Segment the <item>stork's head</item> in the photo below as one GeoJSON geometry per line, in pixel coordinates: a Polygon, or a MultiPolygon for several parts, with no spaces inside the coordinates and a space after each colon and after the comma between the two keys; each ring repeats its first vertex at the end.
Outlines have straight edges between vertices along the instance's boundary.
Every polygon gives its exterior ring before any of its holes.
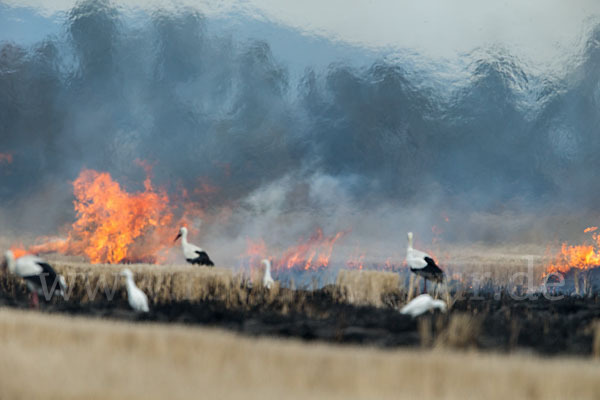
{"type": "Polygon", "coordinates": [[[120,275],[129,279],[133,279],[133,274],[131,270],[127,268],[126,268],[121,271],[120,275]]]}
{"type": "Polygon", "coordinates": [[[15,265],[15,261],[13,252],[11,250],[7,250],[4,255],[6,267],[10,273],[14,273],[15,265]]]}
{"type": "Polygon", "coordinates": [[[438,308],[440,311],[445,313],[447,310],[447,303],[442,300],[434,300],[432,303],[434,308],[438,308]]]}
{"type": "Polygon", "coordinates": [[[408,241],[408,245],[411,246],[412,246],[413,240],[413,234],[412,232],[408,232],[407,235],[408,241]]]}
{"type": "Polygon", "coordinates": [[[185,227],[181,227],[178,234],[175,239],[174,241],[177,241],[180,237],[185,236],[187,236],[187,228],[185,227]]]}

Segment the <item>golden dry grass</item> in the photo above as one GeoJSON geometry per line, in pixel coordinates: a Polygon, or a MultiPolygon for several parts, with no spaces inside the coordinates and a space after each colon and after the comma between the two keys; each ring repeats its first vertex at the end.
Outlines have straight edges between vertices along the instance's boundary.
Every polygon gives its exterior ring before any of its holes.
{"type": "MultiPolygon", "coordinates": [[[[221,301],[228,307],[250,307],[254,305],[277,302],[281,304],[291,303],[298,300],[290,290],[281,290],[278,284],[270,291],[250,291],[247,278],[226,268],[212,268],[182,265],[167,265],[133,264],[126,266],[134,272],[134,278],[138,287],[144,291],[152,304],[165,304],[175,301],[204,301],[208,300],[221,301]]],[[[93,264],[78,262],[54,261],[53,265],[58,272],[64,275],[69,288],[67,294],[69,301],[85,303],[94,300],[111,299],[115,296],[124,296],[124,280],[119,274],[125,265],[93,264]]],[[[389,297],[405,298],[406,293],[397,273],[370,271],[349,271],[341,270],[331,294],[333,300],[358,305],[370,305],[378,307],[389,306],[389,297]]],[[[23,281],[0,270],[0,289],[8,293],[27,292],[23,281]]],[[[261,287],[261,279],[255,279],[255,286],[261,287]]]]}
{"type": "MultiPolygon", "coordinates": [[[[184,265],[162,265],[140,264],[122,265],[100,264],[92,264],[80,262],[74,262],[54,261],[53,265],[56,270],[65,277],[69,289],[67,293],[68,299],[85,303],[98,298],[110,298],[123,289],[126,281],[118,274],[126,267],[134,272],[136,284],[145,292],[153,303],[165,303],[173,301],[190,300],[188,301],[218,300],[227,302],[239,300],[238,296],[243,296],[246,291],[240,290],[244,281],[240,274],[234,274],[230,269],[218,268],[195,267],[184,265]]],[[[22,281],[4,272],[1,277],[0,284],[5,291],[24,291],[25,287],[22,281]]]]}
{"type": "MultiPolygon", "coordinates": [[[[553,253],[538,246],[495,246],[472,245],[467,248],[453,246],[445,248],[433,249],[441,264],[445,269],[451,282],[451,290],[458,299],[466,289],[477,290],[478,285],[482,287],[489,285],[518,293],[528,290],[521,280],[525,276],[531,276],[535,285],[540,283],[539,279],[548,255],[553,253]],[[517,272],[524,273],[515,280],[513,275],[517,272]]],[[[251,305],[255,299],[249,296],[245,277],[226,268],[208,268],[185,265],[165,265],[135,264],[126,266],[133,270],[138,286],[148,294],[150,301],[156,304],[184,300],[196,301],[211,300],[222,301],[232,306],[251,305]]],[[[405,287],[404,281],[396,273],[369,271],[342,270],[336,280],[334,290],[335,300],[358,305],[387,306],[408,300],[417,291],[417,287],[405,287]]],[[[88,302],[99,287],[101,293],[123,295],[124,281],[117,276],[124,265],[92,265],[74,257],[47,255],[56,269],[66,277],[71,290],[69,297],[75,301],[88,302]]],[[[9,291],[24,290],[23,284],[0,273],[0,288],[9,291]]],[[[452,306],[454,300],[441,291],[438,295],[452,306]]],[[[251,279],[260,286],[261,277],[259,273],[251,279]]],[[[10,243],[6,238],[0,236],[0,244],[10,243]]],[[[279,290],[269,293],[271,299],[275,298],[279,290]]],[[[264,302],[265,298],[260,296],[259,301],[264,302]]]]}
{"type": "Polygon", "coordinates": [[[396,273],[386,272],[370,271],[340,270],[337,277],[336,284],[336,296],[338,300],[352,304],[359,305],[371,305],[377,307],[381,307],[386,305],[385,300],[387,296],[394,294],[402,295],[399,275],[396,273]]]}
{"type": "Polygon", "coordinates": [[[258,339],[243,337],[219,330],[150,324],[133,324],[0,309],[0,399],[43,399],[180,399],[195,398],[218,399],[295,399],[318,398],[341,399],[479,399],[596,399],[600,397],[600,364],[594,361],[565,358],[546,359],[522,355],[505,356],[470,352],[386,350],[304,343],[290,340],[258,339]]]}
{"type": "MultiPolygon", "coordinates": [[[[166,265],[135,264],[126,266],[134,272],[136,284],[156,303],[186,300],[194,301],[203,300],[213,300],[229,301],[232,295],[237,295],[239,291],[231,289],[241,286],[241,275],[236,275],[230,270],[222,268],[214,268],[196,267],[184,265],[166,265]]],[[[89,300],[89,288],[118,287],[124,287],[124,279],[120,278],[119,273],[125,266],[121,265],[99,264],[92,265],[83,263],[55,263],[56,269],[65,275],[68,283],[73,289],[72,295],[76,299],[89,300]]]]}
{"type": "Polygon", "coordinates": [[[475,347],[477,339],[481,331],[481,327],[483,320],[480,316],[463,313],[456,313],[451,316],[447,327],[441,333],[436,340],[436,345],[441,347],[458,348],[464,348],[475,347]]]}
{"type": "MultiPolygon", "coordinates": [[[[265,302],[282,301],[276,297],[288,296],[290,301],[295,301],[289,292],[276,289],[258,296],[252,295],[247,286],[248,278],[227,268],[211,268],[183,265],[132,264],[126,266],[134,272],[137,285],[146,293],[153,304],[167,303],[181,300],[198,301],[213,300],[223,302],[230,307],[246,307],[265,302]]],[[[455,298],[460,298],[466,290],[477,290],[477,286],[481,287],[490,286],[516,293],[525,293],[529,283],[537,286],[543,259],[539,257],[531,257],[510,253],[492,253],[486,258],[473,250],[449,257],[447,269],[453,297],[449,296],[444,286],[440,285],[435,293],[447,302],[451,309],[455,298]],[[526,282],[525,277],[531,277],[535,282],[526,282]],[[514,274],[518,272],[518,279],[514,280],[514,274]]],[[[413,298],[419,284],[405,286],[405,282],[398,273],[377,271],[340,270],[332,291],[334,301],[360,305],[369,305],[378,307],[395,306],[413,298]]],[[[69,296],[71,300],[85,303],[98,296],[123,296],[124,280],[118,276],[124,265],[94,264],[72,260],[60,256],[50,260],[57,270],[65,276],[69,287],[69,296]]],[[[0,289],[8,292],[25,291],[23,283],[5,273],[0,272],[0,289]]],[[[260,274],[252,277],[256,287],[260,286],[261,278],[260,274]]]]}

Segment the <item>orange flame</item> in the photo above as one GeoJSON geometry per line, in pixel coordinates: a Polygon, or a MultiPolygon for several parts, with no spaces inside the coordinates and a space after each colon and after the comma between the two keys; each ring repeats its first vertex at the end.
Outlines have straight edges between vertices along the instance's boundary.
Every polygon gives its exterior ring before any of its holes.
{"type": "Polygon", "coordinates": [[[387,270],[392,270],[394,268],[394,264],[392,262],[392,258],[390,257],[388,257],[384,263],[384,269],[387,270]]]}
{"type": "Polygon", "coordinates": [[[366,253],[358,249],[356,246],[350,257],[346,263],[346,264],[349,268],[354,269],[362,270],[364,267],[364,260],[366,253]]]}
{"type": "Polygon", "coordinates": [[[144,191],[132,194],[125,192],[117,182],[113,181],[108,173],[101,173],[91,170],[84,170],[74,182],[75,208],[78,218],[74,225],[68,240],[70,252],[86,254],[92,263],[104,262],[117,263],[127,259],[155,259],[158,252],[167,244],[155,235],[161,228],[169,226],[173,218],[172,214],[167,208],[169,200],[165,192],[154,192],[149,176],[144,180],[144,191]]]}
{"type": "Polygon", "coordinates": [[[545,276],[552,273],[565,273],[572,269],[586,270],[600,266],[600,234],[594,232],[599,228],[595,227],[589,227],[584,230],[584,233],[592,233],[592,244],[576,245],[570,245],[563,243],[561,247],[560,253],[556,256],[554,261],[546,267],[545,276]]]}
{"type": "Polygon", "coordinates": [[[151,168],[146,163],[138,162],[146,170],[147,176],[144,182],[144,190],[136,193],[128,193],[107,173],[84,169],[73,183],[75,200],[74,207],[77,218],[71,227],[67,239],[56,239],[28,248],[27,253],[42,253],[55,252],[74,255],[86,255],[92,263],[147,262],[154,262],[164,259],[166,251],[172,246],[172,236],[177,227],[186,224],[190,215],[186,214],[174,224],[175,219],[172,211],[169,207],[169,198],[164,190],[154,190],[150,178],[151,168]]]}
{"type": "MultiPolygon", "coordinates": [[[[330,260],[335,243],[349,231],[341,231],[331,236],[324,236],[322,229],[319,228],[309,239],[305,240],[301,239],[299,243],[283,251],[277,261],[273,262],[274,269],[284,269],[301,268],[305,270],[325,268],[329,266],[330,260]]],[[[262,238],[257,241],[248,240],[246,252],[241,257],[249,262],[251,269],[264,258],[267,258],[270,253],[262,238]]]]}
{"type": "Polygon", "coordinates": [[[28,252],[25,248],[24,246],[15,244],[10,247],[10,249],[13,253],[14,257],[17,258],[21,257],[27,254],[28,254],[28,252]]]}
{"type": "Polygon", "coordinates": [[[387,257],[383,263],[373,265],[374,269],[386,271],[393,272],[399,271],[406,268],[405,262],[404,255],[396,255],[387,257]]]}
{"type": "Polygon", "coordinates": [[[314,235],[305,241],[300,240],[300,243],[286,250],[277,264],[277,268],[285,268],[290,269],[297,266],[302,265],[304,270],[323,268],[328,266],[335,242],[347,233],[347,231],[341,231],[332,236],[324,237],[322,229],[318,228],[314,235]]]}
{"type": "Polygon", "coordinates": [[[268,254],[267,247],[264,240],[260,239],[256,241],[252,241],[251,239],[247,239],[247,247],[245,255],[241,257],[246,260],[249,266],[251,271],[254,271],[260,264],[263,259],[268,258],[268,254]]]}

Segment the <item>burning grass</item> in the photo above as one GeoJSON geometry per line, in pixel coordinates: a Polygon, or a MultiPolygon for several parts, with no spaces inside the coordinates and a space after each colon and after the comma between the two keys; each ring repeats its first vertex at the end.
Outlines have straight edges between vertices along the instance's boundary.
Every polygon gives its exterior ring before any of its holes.
{"type": "MultiPolygon", "coordinates": [[[[566,243],[562,243],[561,249],[557,253],[553,260],[546,267],[545,275],[558,273],[565,274],[571,272],[575,274],[583,276],[585,281],[586,274],[585,272],[600,266],[600,233],[595,225],[584,229],[584,234],[588,235],[587,240],[582,244],[575,245],[566,243]]],[[[579,279],[576,279],[577,284],[579,287],[579,279]]],[[[585,294],[585,286],[583,291],[585,294]]]]}
{"type": "MultiPolygon", "coordinates": [[[[127,263],[132,262],[165,263],[172,248],[171,237],[178,227],[205,215],[185,192],[180,196],[168,195],[165,189],[153,187],[151,166],[139,159],[136,164],[145,170],[146,177],[143,181],[143,190],[126,191],[109,173],[83,169],[73,183],[75,221],[65,231],[63,237],[38,237],[31,246],[11,245],[16,257],[27,253],[55,253],[84,257],[92,263],[127,263]]],[[[600,265],[600,233],[596,227],[588,227],[584,232],[590,236],[589,243],[578,245],[563,244],[557,256],[547,258],[549,250],[524,250],[523,246],[492,249],[483,246],[478,252],[473,245],[466,249],[445,249],[440,245],[439,236],[443,231],[434,225],[433,254],[446,272],[451,291],[458,293],[464,290],[499,290],[513,293],[530,292],[547,278],[556,273],[571,273],[575,293],[590,294],[593,288],[588,272],[600,265]],[[544,264],[537,262],[542,258],[541,253],[546,255],[544,264]],[[526,253],[538,255],[522,257],[526,253]]],[[[351,228],[327,234],[318,227],[308,239],[301,238],[290,247],[272,248],[262,239],[247,239],[247,248],[244,254],[239,255],[240,265],[254,275],[262,258],[271,258],[274,272],[295,270],[306,271],[336,271],[340,268],[360,271],[369,269],[395,271],[402,270],[402,256],[394,258],[371,254],[357,245],[343,257],[333,258],[334,247],[351,232],[351,228]]],[[[355,275],[343,271],[337,276],[340,295],[351,304],[381,306],[387,302],[388,292],[402,291],[404,282],[397,282],[395,275],[355,275]]],[[[170,275],[161,277],[148,289],[153,293],[157,291],[157,302],[166,297],[177,300],[181,298],[181,290],[189,300],[204,299],[202,284],[170,275]]],[[[203,183],[196,195],[215,192],[219,189],[203,183]]],[[[221,282],[217,292],[228,286],[242,285],[238,278],[235,283],[221,282]]],[[[408,287],[408,299],[413,296],[415,287],[411,283],[408,287]]],[[[395,297],[402,297],[405,293],[395,293],[395,297]]],[[[453,300],[446,296],[449,303],[453,300]]]]}
{"type": "MultiPolygon", "coordinates": [[[[168,195],[164,189],[154,187],[151,181],[151,167],[143,161],[136,161],[146,172],[142,190],[128,192],[106,172],[83,169],[73,184],[75,220],[64,232],[62,237],[40,237],[27,247],[13,243],[11,247],[17,257],[26,253],[55,253],[84,257],[92,263],[123,263],[134,262],[165,263],[171,250],[173,233],[182,225],[189,225],[200,216],[208,217],[194,202],[190,201],[186,191],[180,196],[168,195]]],[[[522,284],[510,281],[515,272],[515,265],[529,273],[535,269],[529,281],[538,280],[554,272],[566,272],[572,270],[588,270],[600,264],[600,257],[597,250],[600,239],[596,226],[586,229],[586,233],[591,235],[593,243],[579,246],[563,245],[558,257],[546,260],[545,265],[529,267],[547,251],[537,249],[525,253],[539,255],[522,258],[525,249],[512,247],[495,249],[498,254],[490,255],[490,248],[482,248],[477,252],[474,247],[457,251],[439,246],[440,229],[434,227],[435,238],[432,244],[438,263],[444,267],[450,279],[468,288],[491,285],[513,290],[522,284]],[[498,258],[503,258],[502,263],[498,263],[498,258]]],[[[327,234],[318,227],[309,238],[299,238],[295,244],[288,247],[272,248],[262,239],[247,239],[247,248],[244,254],[239,255],[240,265],[254,272],[262,258],[272,258],[274,272],[287,270],[324,271],[340,268],[360,270],[370,269],[396,271],[402,269],[402,256],[385,258],[380,254],[368,254],[367,250],[355,246],[349,253],[347,244],[340,244],[351,232],[351,228],[327,234]],[[334,246],[345,247],[345,255],[334,257],[334,246]]],[[[360,289],[367,298],[358,296],[349,276],[341,276],[350,300],[358,304],[381,304],[380,296],[372,292],[385,281],[394,286],[393,278],[379,279],[376,287],[360,289]]],[[[217,190],[203,184],[200,194],[217,190]]],[[[583,293],[589,292],[583,275],[583,293]]],[[[371,284],[374,278],[370,277],[366,280],[371,284]]],[[[580,279],[574,279],[577,287],[580,279]]]]}
{"type": "Polygon", "coordinates": [[[13,245],[12,250],[18,256],[27,253],[50,253],[55,252],[68,255],[86,256],[93,263],[147,262],[162,262],[166,260],[166,253],[172,246],[172,238],[179,226],[189,224],[188,218],[192,215],[198,216],[202,213],[192,204],[173,204],[165,190],[153,187],[151,180],[151,167],[143,161],[137,161],[138,165],[144,168],[147,176],[143,183],[143,191],[127,192],[109,173],[83,169],[73,183],[74,207],[76,219],[69,228],[64,237],[38,238],[35,244],[26,248],[20,245],[13,245]]]}
{"type": "Polygon", "coordinates": [[[564,358],[552,359],[527,356],[505,356],[470,352],[385,350],[318,344],[264,338],[253,339],[218,330],[149,324],[130,324],[94,319],[44,315],[0,308],[0,398],[93,399],[175,399],[196,398],[200,392],[206,398],[256,399],[275,398],[297,399],[314,398],[344,399],[353,398],[381,398],[463,399],[473,397],[493,399],[549,399],[562,398],[597,399],[600,395],[600,364],[587,360],[564,358]]]}

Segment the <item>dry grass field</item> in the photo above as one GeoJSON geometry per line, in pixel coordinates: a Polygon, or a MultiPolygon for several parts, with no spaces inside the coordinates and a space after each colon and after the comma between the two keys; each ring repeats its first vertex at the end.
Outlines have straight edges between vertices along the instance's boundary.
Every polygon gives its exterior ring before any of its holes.
{"type": "MultiPolygon", "coordinates": [[[[457,353],[451,349],[474,349],[482,329],[483,314],[466,309],[462,307],[445,317],[421,319],[416,326],[417,342],[427,350],[379,350],[367,347],[346,347],[267,338],[257,339],[203,327],[188,328],[178,324],[131,323],[4,310],[0,311],[0,328],[4,376],[14,376],[0,383],[0,398],[29,398],[38,396],[50,387],[55,398],[187,398],[202,392],[206,398],[257,397],[397,398],[398,392],[408,398],[418,396],[428,398],[561,398],[565,396],[591,398],[598,394],[598,387],[591,378],[600,368],[590,360],[533,358],[522,355],[504,356],[471,352],[457,353]],[[27,385],[29,368],[35,368],[40,375],[39,385],[27,385]],[[55,378],[59,384],[49,384],[55,378]]],[[[260,283],[249,288],[249,277],[225,268],[210,268],[181,265],[132,264],[127,266],[134,272],[137,285],[148,295],[152,307],[169,309],[172,303],[221,304],[225,309],[243,313],[269,312],[282,315],[301,314],[314,321],[331,321],[330,310],[313,306],[319,303],[310,290],[297,291],[275,287],[272,291],[261,290],[260,283]]],[[[468,252],[445,252],[447,274],[455,277],[450,306],[466,287],[476,281],[509,290],[514,272],[530,272],[537,276],[543,263],[543,255],[527,256],[524,250],[485,252],[475,248],[468,252]]],[[[318,294],[326,302],[371,307],[390,311],[408,301],[411,287],[397,272],[341,270],[333,284],[318,294]]],[[[51,262],[69,283],[68,307],[96,303],[96,311],[110,306],[110,300],[115,298],[117,307],[126,307],[124,281],[119,275],[124,265],[92,265],[76,258],[48,255],[51,262]]],[[[22,305],[28,292],[22,281],[0,270],[0,289],[7,299],[19,297],[22,305]]],[[[600,322],[594,322],[586,335],[596,335],[591,352],[600,355],[600,322]]],[[[380,325],[395,330],[397,322],[380,325]]],[[[260,272],[252,280],[260,282],[260,272]]]]}
{"type": "MultiPolygon", "coordinates": [[[[134,272],[137,285],[148,295],[151,303],[160,304],[183,300],[196,301],[214,300],[223,302],[232,307],[248,307],[260,302],[280,300],[287,292],[280,293],[278,288],[268,293],[267,299],[263,296],[253,297],[247,288],[250,278],[227,268],[209,268],[186,265],[131,264],[126,266],[134,272]]],[[[459,295],[468,287],[478,286],[491,286],[508,290],[521,289],[522,282],[514,279],[515,273],[531,275],[538,285],[545,261],[541,249],[524,247],[488,249],[474,247],[466,251],[451,249],[440,251],[445,260],[444,266],[452,283],[451,290],[459,295]]],[[[340,270],[333,286],[335,301],[358,305],[380,307],[389,304],[389,298],[404,300],[416,294],[417,288],[400,279],[397,272],[340,270]]],[[[69,285],[68,295],[71,300],[85,303],[99,297],[124,296],[124,280],[118,276],[124,265],[94,264],[62,256],[47,256],[56,270],[64,275],[69,285]]],[[[0,289],[10,292],[26,291],[22,282],[0,271],[0,289]]],[[[260,285],[261,276],[255,273],[252,280],[260,285]]],[[[452,298],[444,298],[451,304],[452,298]]]]}
{"type": "Polygon", "coordinates": [[[318,398],[341,399],[480,399],[596,399],[600,397],[600,363],[589,360],[558,358],[546,359],[523,355],[500,355],[469,352],[388,350],[305,343],[293,340],[257,339],[240,336],[225,331],[174,325],[132,324],[95,319],[75,318],[0,308],[0,399],[11,399],[167,399],[201,398],[212,399],[295,399],[318,398]]]}
{"type": "MultiPolygon", "coordinates": [[[[453,349],[473,349],[482,328],[483,316],[465,306],[463,299],[463,308],[443,317],[419,319],[415,332],[423,348],[410,350],[336,345],[268,337],[254,338],[219,329],[177,324],[137,323],[0,308],[0,399],[165,399],[201,398],[220,399],[310,398],[349,399],[393,398],[452,399],[486,398],[493,399],[600,399],[600,363],[589,358],[541,357],[516,350],[505,355],[468,350],[459,352],[453,349]]],[[[248,289],[248,278],[227,268],[202,268],[183,265],[160,265],[137,264],[126,266],[134,272],[137,285],[147,293],[152,307],[169,308],[171,302],[218,303],[231,310],[265,310],[283,315],[296,312],[317,320],[331,318],[329,311],[316,308],[310,291],[294,291],[276,286],[272,291],[248,289]]],[[[397,273],[372,271],[349,271],[341,270],[334,284],[319,293],[331,302],[384,309],[387,317],[410,296],[409,288],[397,273]]],[[[124,265],[92,265],[78,260],[50,256],[52,263],[66,278],[70,288],[68,303],[75,305],[106,301],[111,296],[123,303],[125,297],[124,282],[118,275],[124,265]]],[[[449,273],[471,276],[509,289],[511,274],[532,269],[535,274],[539,272],[541,256],[525,257],[517,253],[501,253],[485,259],[474,251],[460,257],[452,256],[447,264],[449,273]]],[[[26,290],[22,282],[0,270],[0,291],[8,298],[26,299],[26,290]]],[[[600,320],[592,320],[585,335],[593,338],[592,353],[600,357],[600,320]]],[[[455,295],[460,293],[462,287],[454,287],[455,295]]],[[[526,312],[522,324],[531,317],[526,312]]],[[[397,330],[395,321],[389,327],[397,330]]]]}
{"type": "MultiPolygon", "coordinates": [[[[248,278],[227,268],[211,268],[183,265],[166,265],[132,264],[126,267],[134,272],[137,286],[147,294],[151,304],[167,304],[174,301],[222,301],[228,308],[247,308],[255,305],[275,302],[291,304],[298,299],[290,296],[294,291],[289,290],[281,291],[278,284],[270,291],[251,291],[248,286],[248,278]]],[[[68,261],[53,261],[53,265],[58,272],[64,275],[69,288],[67,295],[69,301],[85,303],[96,300],[108,300],[125,296],[125,281],[118,273],[126,266],[105,264],[92,264],[68,261]]],[[[406,290],[400,282],[398,274],[394,273],[373,271],[347,271],[341,270],[336,283],[332,288],[332,295],[335,301],[359,305],[369,305],[380,307],[384,305],[382,299],[391,296],[406,298],[406,290]]],[[[27,292],[24,283],[19,279],[0,270],[0,289],[8,293],[23,294],[27,292]]]]}

